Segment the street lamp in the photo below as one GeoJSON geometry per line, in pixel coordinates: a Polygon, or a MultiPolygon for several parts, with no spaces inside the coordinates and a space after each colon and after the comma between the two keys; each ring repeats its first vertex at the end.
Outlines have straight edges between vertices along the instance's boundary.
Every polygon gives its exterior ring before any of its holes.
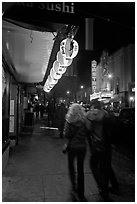
{"type": "Polygon", "coordinates": [[[67,102],[69,106],[70,100],[70,91],[69,90],[65,93],[67,93],[67,102]]]}
{"type": "Polygon", "coordinates": [[[82,85],[80,86],[81,92],[81,100],[83,101],[85,99],[85,95],[86,95],[84,92],[84,86],[82,85]]]}
{"type": "Polygon", "coordinates": [[[112,78],[112,74],[108,74],[108,78],[112,78]]]}
{"type": "Polygon", "coordinates": [[[132,96],[130,96],[129,100],[132,101],[134,100],[134,97],[132,96]]]}
{"type": "Polygon", "coordinates": [[[134,97],[132,96],[129,97],[130,105],[132,108],[134,101],[134,97]]]}

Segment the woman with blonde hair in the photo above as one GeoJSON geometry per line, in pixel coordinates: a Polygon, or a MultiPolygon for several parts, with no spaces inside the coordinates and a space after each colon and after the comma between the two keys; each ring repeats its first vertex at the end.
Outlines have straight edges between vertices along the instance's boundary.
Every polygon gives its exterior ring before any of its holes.
{"type": "Polygon", "coordinates": [[[86,121],[85,112],[83,108],[80,104],[75,103],[70,106],[70,107],[67,114],[66,115],[66,120],[64,130],[64,135],[68,140],[68,145],[67,149],[68,157],[68,164],[70,180],[72,185],[72,195],[79,201],[85,201],[84,192],[84,161],[86,153],[86,140],[87,136],[86,121]],[[77,168],[75,170],[75,159],[76,161],[77,168]]]}

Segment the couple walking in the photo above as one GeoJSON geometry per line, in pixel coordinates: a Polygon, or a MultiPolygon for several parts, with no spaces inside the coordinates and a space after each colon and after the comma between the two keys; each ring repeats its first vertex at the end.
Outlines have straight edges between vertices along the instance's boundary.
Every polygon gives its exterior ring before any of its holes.
{"type": "Polygon", "coordinates": [[[118,185],[113,171],[111,165],[111,156],[110,133],[108,126],[109,118],[107,113],[103,110],[100,102],[96,100],[91,102],[90,110],[86,114],[82,106],[76,103],[71,105],[66,116],[66,120],[64,130],[64,135],[68,140],[67,148],[68,160],[68,166],[70,179],[72,186],[72,194],[77,201],[86,201],[84,194],[84,162],[86,154],[87,144],[87,140],[89,145],[91,153],[90,162],[90,166],[95,179],[99,188],[100,195],[101,195],[104,201],[109,201],[108,191],[109,181],[110,180],[114,188],[117,188],[118,185]],[[76,160],[77,167],[75,170],[75,161],[76,160]]]}

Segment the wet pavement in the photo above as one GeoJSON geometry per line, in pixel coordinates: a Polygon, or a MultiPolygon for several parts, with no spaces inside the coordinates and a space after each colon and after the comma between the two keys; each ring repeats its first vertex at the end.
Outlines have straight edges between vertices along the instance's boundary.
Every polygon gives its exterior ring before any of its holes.
{"type": "MultiPolygon", "coordinates": [[[[2,201],[5,202],[73,202],[72,198],[70,194],[70,183],[68,175],[67,160],[67,155],[62,154],[62,147],[66,140],[65,138],[61,139],[57,129],[48,129],[46,126],[46,120],[35,119],[33,129],[29,128],[25,128],[19,138],[19,144],[15,148],[10,151],[10,156],[8,164],[6,168],[3,173],[2,180],[2,201]]],[[[112,165],[120,185],[119,190],[117,194],[110,194],[112,201],[117,202],[135,202],[135,164],[134,159],[128,157],[124,155],[120,152],[113,145],[113,154],[112,165]]],[[[102,202],[101,198],[99,194],[97,186],[89,167],[89,151],[87,151],[85,163],[85,195],[88,202],[102,202]]]]}

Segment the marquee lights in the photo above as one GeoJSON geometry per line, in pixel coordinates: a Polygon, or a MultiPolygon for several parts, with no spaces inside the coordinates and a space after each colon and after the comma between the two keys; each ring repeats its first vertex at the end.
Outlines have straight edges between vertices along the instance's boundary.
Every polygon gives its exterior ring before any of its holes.
{"type": "Polygon", "coordinates": [[[68,38],[66,39],[64,39],[60,44],[60,51],[57,52],[56,60],[54,61],[53,66],[50,71],[50,75],[49,75],[45,84],[43,87],[43,90],[46,92],[50,92],[50,91],[55,85],[62,76],[66,71],[68,66],[70,66],[73,61],[73,58],[77,55],[79,48],[78,44],[75,40],[68,38]]]}

